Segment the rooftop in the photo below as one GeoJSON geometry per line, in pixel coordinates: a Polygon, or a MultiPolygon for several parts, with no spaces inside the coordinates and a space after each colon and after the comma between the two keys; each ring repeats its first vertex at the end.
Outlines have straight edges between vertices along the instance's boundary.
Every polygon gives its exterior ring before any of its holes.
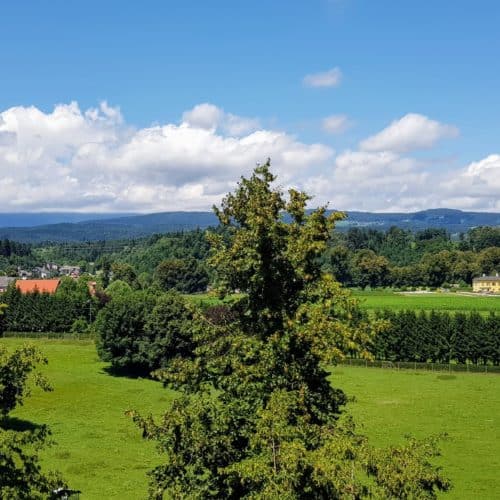
{"type": "Polygon", "coordinates": [[[475,281],[500,281],[500,277],[498,274],[494,276],[486,276],[476,277],[472,280],[475,281]]]}
{"type": "Polygon", "coordinates": [[[16,287],[24,294],[28,293],[32,293],[36,291],[40,293],[55,293],[59,285],[60,281],[59,279],[28,279],[26,280],[18,280],[16,283],[16,287]]]}

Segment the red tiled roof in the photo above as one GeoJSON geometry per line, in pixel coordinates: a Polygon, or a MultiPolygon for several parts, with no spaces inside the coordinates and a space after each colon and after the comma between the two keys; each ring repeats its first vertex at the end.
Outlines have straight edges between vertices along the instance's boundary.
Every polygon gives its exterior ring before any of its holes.
{"type": "Polygon", "coordinates": [[[40,279],[30,280],[17,280],[16,287],[24,294],[28,293],[32,293],[36,291],[40,293],[48,293],[52,294],[55,293],[59,285],[60,281],[59,279],[40,279]]]}

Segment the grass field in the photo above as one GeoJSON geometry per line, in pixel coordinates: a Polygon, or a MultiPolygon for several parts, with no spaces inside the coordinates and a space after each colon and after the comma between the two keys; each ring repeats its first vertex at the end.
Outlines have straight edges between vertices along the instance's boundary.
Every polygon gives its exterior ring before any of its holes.
{"type": "Polygon", "coordinates": [[[453,490],[441,498],[494,500],[500,498],[500,398],[500,376],[479,374],[453,374],[430,372],[401,371],[345,366],[339,366],[333,370],[332,383],[341,387],[350,395],[355,396],[355,401],[348,406],[360,426],[359,430],[370,437],[373,443],[383,446],[402,441],[405,434],[421,437],[436,433],[447,432],[451,439],[442,443],[443,456],[438,461],[453,482],[453,490]]]}
{"type": "MultiPolygon", "coordinates": [[[[47,423],[52,429],[56,444],[44,453],[44,465],[61,470],[72,486],[83,491],[82,499],[140,499],[145,497],[147,482],[145,474],[159,459],[152,444],[142,440],[139,431],[123,413],[130,408],[160,414],[172,399],[173,393],[162,388],[160,384],[149,380],[120,378],[109,375],[105,372],[106,365],[97,359],[94,346],[89,342],[46,340],[33,341],[43,350],[49,359],[49,365],[45,370],[55,389],[51,394],[35,390],[24,406],[15,412],[16,417],[38,423],[47,423]]],[[[349,405],[363,432],[381,445],[399,441],[406,432],[420,437],[433,433],[448,432],[452,439],[443,444],[444,457],[440,460],[455,486],[453,492],[442,498],[467,499],[473,498],[490,499],[500,498],[500,376],[477,374],[443,374],[428,372],[399,371],[341,366],[333,370],[332,381],[357,399],[349,405]]],[[[22,344],[21,339],[0,339],[9,348],[22,344]]]]}
{"type": "MultiPolygon", "coordinates": [[[[73,488],[82,490],[81,499],[138,499],[146,497],[147,487],[146,472],[153,467],[158,457],[153,443],[143,441],[140,432],[125,414],[127,409],[136,409],[146,413],[153,412],[158,413],[169,404],[173,393],[166,390],[158,383],[149,380],[121,378],[109,375],[103,370],[107,365],[98,360],[94,344],[86,341],[37,340],[32,342],[42,350],[49,359],[49,365],[44,369],[54,388],[53,392],[45,393],[35,389],[25,405],[14,412],[13,416],[39,424],[44,423],[50,426],[56,444],[44,452],[44,464],[49,468],[60,470],[73,488]]],[[[17,339],[0,339],[7,346],[22,345],[24,341],[17,339]]]]}
{"type": "MultiPolygon", "coordinates": [[[[500,296],[482,296],[462,295],[455,293],[440,293],[440,292],[421,294],[404,294],[378,289],[369,291],[352,290],[353,295],[359,299],[361,308],[367,310],[386,309],[401,310],[405,309],[422,310],[436,310],[458,312],[456,311],[466,312],[477,311],[487,315],[491,310],[500,314],[500,296]]],[[[210,306],[222,303],[213,293],[204,293],[185,296],[198,305],[210,306]]],[[[232,298],[236,298],[240,295],[235,294],[232,298]]],[[[230,302],[231,298],[226,300],[230,302]]]]}
{"type": "Polygon", "coordinates": [[[451,293],[404,294],[381,290],[364,291],[354,290],[352,294],[360,300],[360,307],[367,310],[384,309],[402,310],[402,309],[425,310],[456,311],[468,312],[475,311],[486,313],[493,311],[500,313],[500,296],[479,296],[463,295],[451,293]]]}

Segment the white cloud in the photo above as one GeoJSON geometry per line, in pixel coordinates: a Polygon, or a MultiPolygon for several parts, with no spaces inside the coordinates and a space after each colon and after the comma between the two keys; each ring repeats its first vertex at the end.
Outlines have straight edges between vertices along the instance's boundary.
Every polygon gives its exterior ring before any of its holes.
{"type": "Polygon", "coordinates": [[[360,144],[360,148],[364,151],[381,151],[388,150],[402,153],[422,149],[428,149],[434,146],[440,139],[456,137],[459,133],[458,129],[454,126],[441,123],[419,114],[410,113],[404,116],[400,119],[394,121],[387,127],[380,132],[364,140],[360,144]]]}
{"type": "Polygon", "coordinates": [[[421,208],[412,199],[417,192],[419,200],[426,192],[428,174],[417,160],[400,156],[392,152],[374,152],[345,151],[336,158],[335,163],[330,175],[324,174],[308,179],[306,183],[306,190],[316,194],[316,201],[326,202],[330,200],[333,207],[343,209],[352,209],[374,211],[412,210],[421,208]]]}
{"type": "Polygon", "coordinates": [[[203,103],[196,106],[190,110],[183,113],[183,122],[195,128],[210,129],[216,129],[222,119],[223,113],[217,106],[209,103],[203,103]]]}
{"type": "Polygon", "coordinates": [[[34,107],[13,107],[0,113],[0,197],[3,211],[70,210],[100,212],[128,211],[207,210],[232,188],[241,175],[248,175],[256,163],[270,156],[281,187],[293,186],[304,189],[315,197],[312,205],[328,202],[334,208],[380,211],[409,211],[432,207],[445,207],[500,210],[500,154],[493,154],[461,168],[442,173],[428,163],[393,150],[379,151],[345,151],[335,157],[333,149],[323,144],[307,144],[287,133],[257,127],[255,120],[239,117],[210,104],[199,105],[184,114],[180,123],[168,123],[137,129],[128,126],[119,110],[105,103],[84,112],[75,102],[56,106],[51,112],[44,112],[34,107]]]}
{"type": "Polygon", "coordinates": [[[492,154],[478,161],[470,163],[468,166],[458,172],[451,173],[441,182],[440,189],[447,203],[451,208],[486,209],[495,211],[500,209],[500,154],[492,154]]]}
{"type": "Polygon", "coordinates": [[[233,114],[224,112],[221,108],[209,103],[203,103],[196,106],[190,110],[183,113],[183,122],[191,127],[212,130],[218,130],[226,134],[234,136],[240,136],[260,128],[260,124],[258,120],[254,118],[241,117],[233,114]]]}
{"type": "Polygon", "coordinates": [[[327,117],[322,120],[322,126],[323,130],[331,134],[339,134],[343,132],[348,129],[351,125],[351,123],[347,116],[341,114],[339,115],[332,115],[327,117]]]}
{"type": "Polygon", "coordinates": [[[244,132],[256,126],[254,121],[226,113],[212,105],[199,106],[184,114],[182,124],[169,123],[135,130],[126,125],[119,110],[102,103],[99,108],[82,111],[76,103],[57,105],[52,112],[46,113],[34,107],[15,107],[0,113],[0,193],[3,211],[54,210],[108,211],[151,211],[189,209],[207,209],[232,188],[241,175],[248,174],[256,163],[270,156],[283,184],[300,175],[307,175],[306,166],[324,166],[334,155],[330,147],[319,144],[305,144],[286,133],[262,129],[252,132],[244,132]]]}
{"type": "Polygon", "coordinates": [[[341,84],[342,77],[342,73],[340,68],[336,67],[327,71],[311,74],[306,75],[303,80],[304,85],[310,87],[335,87],[341,84]]]}

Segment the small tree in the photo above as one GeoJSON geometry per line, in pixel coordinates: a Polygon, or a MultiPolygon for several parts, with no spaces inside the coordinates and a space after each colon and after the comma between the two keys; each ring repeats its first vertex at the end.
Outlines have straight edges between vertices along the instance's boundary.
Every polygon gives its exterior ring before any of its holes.
{"type": "Polygon", "coordinates": [[[162,261],[157,267],[155,273],[155,280],[164,291],[175,290],[185,293],[192,293],[205,291],[208,283],[208,276],[202,264],[192,258],[184,259],[173,258],[162,261]]]}
{"type": "Polygon", "coordinates": [[[169,360],[176,357],[189,357],[193,351],[193,326],[195,321],[193,308],[179,293],[171,291],[160,296],[155,306],[148,315],[145,326],[145,337],[141,348],[148,360],[150,371],[166,366],[169,360]]]}
{"type": "Polygon", "coordinates": [[[156,297],[144,291],[127,292],[129,293],[116,295],[98,314],[94,325],[97,335],[96,345],[99,356],[105,361],[111,362],[114,369],[136,374],[147,375],[151,371],[149,366],[148,355],[141,346],[145,338],[145,326],[148,316],[156,302],[156,297]]]}

